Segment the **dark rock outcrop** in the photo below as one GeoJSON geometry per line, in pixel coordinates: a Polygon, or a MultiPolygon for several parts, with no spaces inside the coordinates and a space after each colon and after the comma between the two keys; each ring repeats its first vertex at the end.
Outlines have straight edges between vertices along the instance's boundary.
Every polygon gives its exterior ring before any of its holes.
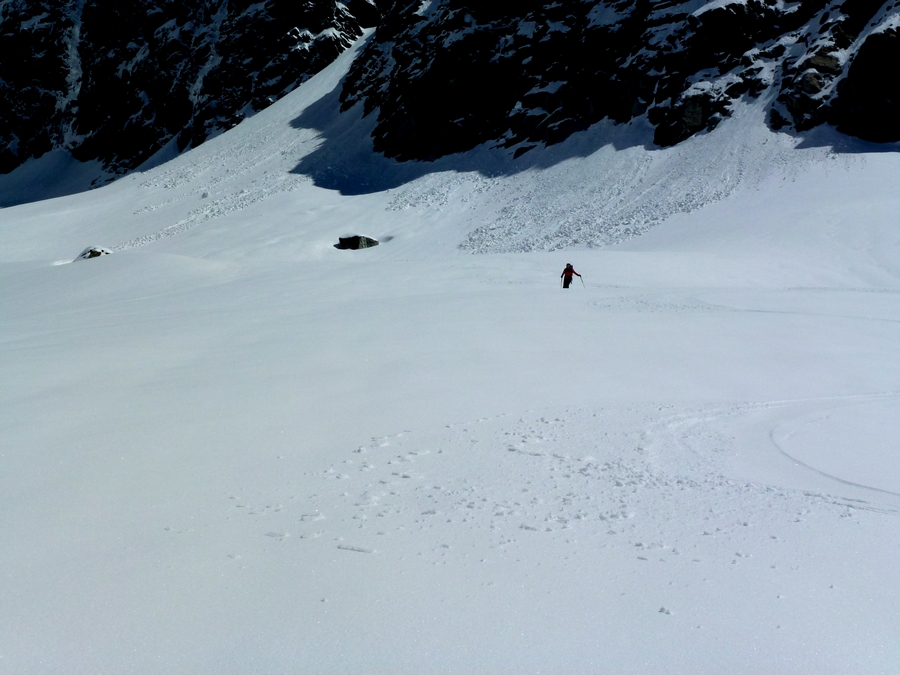
{"type": "Polygon", "coordinates": [[[103,247],[93,246],[85,249],[77,256],[74,262],[81,260],[87,260],[111,254],[111,250],[103,247]]]}
{"type": "Polygon", "coordinates": [[[335,248],[343,250],[356,250],[374,247],[379,245],[379,241],[369,237],[358,235],[348,235],[343,237],[339,237],[339,242],[335,246],[335,248]]]}
{"type": "Polygon", "coordinates": [[[40,156],[52,149],[65,134],[65,116],[60,107],[64,107],[70,88],[70,69],[63,66],[68,62],[70,37],[76,29],[72,8],[54,0],[36,0],[32,2],[9,2],[0,4],[0,173],[7,173],[31,156],[40,156]]]}
{"type": "Polygon", "coordinates": [[[698,93],[690,95],[686,95],[673,106],[664,112],[664,116],[657,127],[654,136],[654,142],[661,146],[669,146],[681,142],[696,133],[705,129],[710,131],[715,128],[724,116],[728,114],[727,105],[730,99],[721,95],[712,95],[708,93],[698,93]]]}
{"type": "Polygon", "coordinates": [[[79,160],[98,159],[114,174],[131,170],[175,138],[181,150],[240,122],[245,116],[266,107],[323,68],[380,18],[380,9],[370,0],[163,0],[6,0],[0,4],[0,172],[8,172],[26,160],[58,147],[70,150],[79,160]]]}
{"type": "Polygon", "coordinates": [[[342,92],[343,110],[361,104],[366,115],[377,113],[374,148],[397,159],[431,159],[486,143],[512,148],[517,156],[541,144],[554,144],[606,117],[621,124],[644,114],[657,129],[653,141],[662,146],[678,143],[696,133],[711,130],[731,112],[735,99],[771,91],[777,100],[769,114],[773,128],[804,130],[840,118],[840,127],[856,134],[860,127],[848,118],[878,105],[887,111],[884,124],[898,128],[891,109],[893,89],[885,76],[877,83],[863,73],[871,68],[854,65],[840,88],[841,96],[857,103],[836,105],[835,96],[848,63],[878,61],[893,65],[890,43],[876,31],[896,13],[891,3],[874,0],[804,0],[799,3],[759,0],[708,3],[672,0],[573,0],[477,3],[464,0],[397,0],[387,10],[375,36],[351,70],[342,92]]]}
{"type": "Polygon", "coordinates": [[[867,140],[877,142],[900,142],[900,31],[892,29],[871,35],[866,39],[849,69],[846,78],[840,82],[830,119],[840,131],[867,140]]]}
{"type": "Polygon", "coordinates": [[[378,24],[377,32],[353,65],[341,92],[342,110],[361,104],[366,115],[377,114],[373,147],[391,158],[429,160],[487,143],[520,155],[542,145],[555,144],[601,120],[625,123],[643,115],[655,127],[654,142],[664,147],[713,130],[741,97],[766,97],[771,128],[801,132],[827,122],[846,133],[879,142],[900,140],[898,7],[884,0],[594,0],[344,0],[1,0],[0,5],[0,173],[55,148],[69,149],[78,159],[99,159],[110,173],[127,173],[170,142],[182,151],[260,111],[329,63],[368,27],[378,24]]]}

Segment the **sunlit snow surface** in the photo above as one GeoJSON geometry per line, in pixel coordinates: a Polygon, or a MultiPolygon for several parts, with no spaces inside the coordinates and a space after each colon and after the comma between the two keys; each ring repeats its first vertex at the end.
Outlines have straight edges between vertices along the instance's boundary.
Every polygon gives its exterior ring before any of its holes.
{"type": "Polygon", "coordinates": [[[0,673],[401,673],[880,673],[900,670],[900,349],[900,198],[897,148],[855,145],[823,134],[803,142],[765,130],[761,108],[749,104],[711,133],[664,151],[647,148],[641,128],[599,127],[514,162],[488,148],[431,165],[397,164],[371,155],[366,140],[370,122],[353,111],[335,120],[336,88],[351,53],[286,99],[185,156],[97,191],[0,210],[0,673]],[[357,252],[333,248],[346,232],[381,238],[382,246],[357,252]],[[568,261],[584,276],[564,292],[557,276],[568,261]],[[87,245],[115,253],[68,265],[87,245]]]}

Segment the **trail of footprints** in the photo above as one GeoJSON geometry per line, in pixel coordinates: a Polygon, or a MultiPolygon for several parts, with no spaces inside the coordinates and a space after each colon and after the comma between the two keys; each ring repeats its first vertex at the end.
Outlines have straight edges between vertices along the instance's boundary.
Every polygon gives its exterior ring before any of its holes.
{"type": "Polygon", "coordinates": [[[682,294],[632,294],[630,295],[611,296],[601,300],[590,303],[597,309],[610,310],[622,310],[646,313],[671,312],[719,313],[736,311],[731,309],[706,303],[698,299],[682,294]]]}
{"type": "MultiPolygon", "coordinates": [[[[850,517],[866,504],[731,480],[716,470],[715,448],[728,440],[704,434],[700,415],[678,413],[662,405],[615,412],[567,409],[553,415],[507,416],[448,426],[434,435],[407,431],[375,439],[348,452],[345,459],[317,473],[322,489],[293,504],[284,512],[285,530],[266,531],[265,535],[277,541],[313,539],[346,552],[426,555],[437,564],[456,552],[499,550],[543,536],[554,547],[591,539],[634,555],[636,561],[664,560],[687,553],[706,556],[716,551],[724,564],[740,564],[753,556],[750,549],[767,539],[778,540],[786,524],[817,517],[850,517]],[[704,452],[688,447],[698,437],[704,452]]],[[[281,514],[281,504],[240,505],[250,515],[281,514]]]]}

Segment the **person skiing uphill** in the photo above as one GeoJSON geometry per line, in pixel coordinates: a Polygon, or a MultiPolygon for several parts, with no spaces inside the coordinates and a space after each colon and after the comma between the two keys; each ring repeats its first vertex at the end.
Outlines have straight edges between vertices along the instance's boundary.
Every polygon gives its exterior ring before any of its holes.
{"type": "Polygon", "coordinates": [[[561,279],[563,279],[563,288],[568,289],[572,281],[574,275],[581,277],[581,275],[575,271],[571,263],[567,263],[566,266],[561,275],[561,279]]]}

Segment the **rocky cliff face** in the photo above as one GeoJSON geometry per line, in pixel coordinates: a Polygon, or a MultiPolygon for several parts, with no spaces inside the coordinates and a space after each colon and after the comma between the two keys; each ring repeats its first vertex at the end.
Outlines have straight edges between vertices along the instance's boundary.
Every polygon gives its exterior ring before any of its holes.
{"type": "Polygon", "coordinates": [[[247,114],[262,109],[328,64],[369,26],[380,25],[347,78],[341,95],[344,110],[359,104],[376,117],[375,148],[394,158],[428,160],[488,142],[521,154],[541,144],[554,144],[606,117],[621,123],[646,114],[660,146],[676,144],[696,133],[714,129],[740,97],[766,97],[771,128],[800,131],[829,122],[845,133],[878,142],[900,141],[900,5],[893,0],[553,0],[344,0],[0,0],[0,172],[8,172],[27,159],[55,148],[67,148],[79,159],[99,159],[110,172],[128,172],[172,140],[181,150],[237,123],[247,114]]]}
{"type": "Polygon", "coordinates": [[[78,159],[100,159],[112,173],[131,170],[174,138],[181,150],[237,123],[247,114],[265,107],[328,64],[363,33],[361,28],[376,25],[381,15],[372,0],[128,0],[0,0],[0,172],[8,172],[29,158],[56,148],[69,149],[78,159]]]}
{"type": "Polygon", "coordinates": [[[770,125],[776,129],[790,127],[802,131],[829,121],[847,133],[878,142],[900,141],[900,79],[898,75],[900,18],[892,0],[803,0],[789,3],[782,0],[600,0],[512,1],[432,0],[396,0],[346,81],[342,94],[344,110],[361,103],[367,115],[376,111],[375,148],[399,159],[431,159],[489,142],[523,153],[539,144],[554,144],[606,117],[622,123],[644,114],[655,128],[655,142],[662,146],[676,144],[696,133],[714,128],[741,96],[770,98],[770,125]]]}

